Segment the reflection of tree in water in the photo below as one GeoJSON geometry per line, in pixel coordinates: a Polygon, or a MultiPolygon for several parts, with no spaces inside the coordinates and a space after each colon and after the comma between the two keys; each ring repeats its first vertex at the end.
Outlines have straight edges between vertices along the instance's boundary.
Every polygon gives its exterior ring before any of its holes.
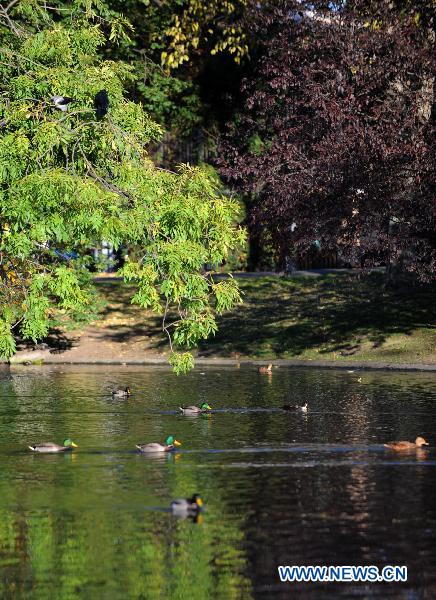
{"type": "Polygon", "coordinates": [[[424,375],[276,369],[270,383],[253,368],[210,370],[203,376],[196,372],[181,380],[165,373],[151,370],[59,372],[3,384],[1,391],[7,418],[0,421],[0,441],[10,430],[12,437],[0,474],[0,598],[28,595],[37,598],[175,598],[188,599],[269,597],[273,592],[284,598],[289,591],[276,588],[277,564],[408,564],[413,572],[424,576],[433,565],[435,529],[434,488],[427,461],[411,457],[391,457],[373,445],[391,438],[410,438],[410,432],[430,427],[425,406],[434,396],[433,378],[424,375]],[[51,457],[16,451],[19,437],[31,423],[48,431],[63,426],[81,432],[77,454],[51,457]],[[152,461],[134,453],[133,441],[161,439],[175,428],[184,443],[179,454],[152,461]],[[206,504],[201,524],[175,518],[168,510],[172,498],[187,496],[200,491],[206,504]],[[183,403],[207,399],[219,411],[207,418],[187,419],[171,411],[181,397],[183,403]],[[131,384],[137,395],[117,403],[100,392],[113,380],[131,384]],[[308,415],[277,410],[285,401],[300,404],[309,403],[308,415]],[[420,559],[420,552],[428,557],[427,564],[420,559]],[[208,449],[228,450],[216,454],[208,449]]]}
{"type": "Polygon", "coordinates": [[[10,594],[32,590],[36,597],[88,598],[93,597],[124,598],[192,598],[200,600],[213,597],[232,598],[250,598],[249,584],[243,575],[245,560],[238,549],[240,535],[233,525],[205,518],[200,524],[176,519],[165,512],[145,512],[139,509],[132,511],[37,511],[29,515],[24,511],[1,511],[1,539],[2,563],[8,562],[0,589],[2,599],[10,594]]]}
{"type": "MultiPolygon", "coordinates": [[[[27,372],[17,375],[10,390],[8,407],[21,412],[11,426],[18,431],[26,421],[30,431],[22,431],[23,438],[39,429],[41,434],[66,429],[80,431],[79,450],[76,455],[45,457],[23,453],[10,459],[0,474],[0,495],[7,484],[9,508],[1,512],[0,566],[7,564],[7,576],[0,585],[0,597],[14,596],[18,590],[38,597],[87,598],[93,597],[160,598],[251,598],[250,585],[245,576],[246,561],[241,546],[243,520],[225,517],[232,512],[215,488],[212,475],[178,465],[187,457],[166,456],[164,461],[144,461],[142,456],[106,448],[117,438],[140,439],[147,424],[150,437],[160,438],[168,428],[162,416],[143,415],[143,390],[155,383],[163,374],[143,373],[136,400],[118,403],[100,393],[113,374],[52,372],[46,378],[27,372]],[[168,512],[144,510],[148,506],[169,507],[169,499],[185,494],[187,490],[203,490],[213,498],[215,512],[206,510],[202,524],[177,520],[168,512]],[[84,388],[90,390],[88,396],[82,393],[84,388]],[[104,442],[106,450],[98,449],[104,442]]],[[[209,436],[213,419],[199,419],[197,425],[202,436],[209,436]]]]}

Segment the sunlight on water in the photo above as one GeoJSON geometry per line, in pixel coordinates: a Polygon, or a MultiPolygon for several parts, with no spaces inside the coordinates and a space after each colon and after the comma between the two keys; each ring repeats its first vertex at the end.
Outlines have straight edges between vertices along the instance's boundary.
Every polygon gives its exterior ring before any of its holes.
{"type": "Polygon", "coordinates": [[[165,367],[14,367],[10,373],[0,372],[0,598],[53,599],[195,599],[317,598],[436,598],[436,376],[432,374],[363,372],[279,368],[270,377],[250,368],[198,368],[187,376],[178,378],[165,367]],[[409,582],[401,584],[280,584],[276,566],[288,564],[343,564],[408,565],[409,582]],[[206,508],[198,519],[177,519],[169,510],[171,499],[190,496],[201,492],[206,508]],[[421,434],[431,442],[430,449],[401,455],[387,451],[382,443],[394,439],[412,439],[421,434]],[[68,436],[79,445],[75,453],[41,455],[28,451],[27,444],[46,440],[60,443],[68,436]],[[176,453],[154,456],[138,454],[135,443],[164,442],[172,434],[184,443],[176,453]],[[214,410],[211,415],[183,416],[177,407],[207,401],[214,410]],[[129,385],[134,393],[127,399],[112,399],[111,389],[129,385]],[[281,411],[282,404],[302,404],[308,401],[308,413],[281,411]]]}

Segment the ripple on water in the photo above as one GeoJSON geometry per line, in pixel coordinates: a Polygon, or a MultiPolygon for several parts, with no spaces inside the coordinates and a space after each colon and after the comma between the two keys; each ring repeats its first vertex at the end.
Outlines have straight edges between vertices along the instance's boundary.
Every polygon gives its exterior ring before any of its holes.
{"type": "Polygon", "coordinates": [[[163,367],[65,367],[14,369],[10,377],[0,381],[0,597],[71,598],[248,598],[436,598],[436,453],[432,447],[422,453],[396,454],[381,446],[390,439],[413,439],[420,433],[436,446],[436,391],[434,374],[365,372],[359,385],[355,376],[344,371],[277,369],[271,378],[258,378],[252,369],[205,369],[178,378],[163,367]],[[401,584],[280,584],[277,574],[277,565],[342,564],[408,565],[409,582],[401,584]],[[201,492],[206,507],[201,517],[178,519],[169,510],[172,498],[189,496],[201,492]],[[74,453],[40,456],[25,450],[29,442],[51,440],[59,443],[68,435],[80,446],[74,453]],[[178,452],[160,455],[142,455],[135,450],[136,442],[163,442],[171,433],[184,443],[178,452]],[[213,413],[189,418],[179,413],[177,406],[208,401],[213,413]],[[110,389],[128,385],[134,390],[130,399],[113,400],[110,389]],[[310,410],[305,414],[281,411],[282,404],[304,404],[307,400],[310,410]]]}

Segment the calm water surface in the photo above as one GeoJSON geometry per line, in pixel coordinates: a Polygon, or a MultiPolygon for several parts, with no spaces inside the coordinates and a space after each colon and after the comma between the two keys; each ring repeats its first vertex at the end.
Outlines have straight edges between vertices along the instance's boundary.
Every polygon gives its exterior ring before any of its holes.
{"type": "Polygon", "coordinates": [[[356,372],[279,368],[271,376],[258,374],[254,368],[196,368],[194,372],[178,378],[164,367],[17,367],[0,378],[0,598],[66,599],[196,599],[373,598],[436,599],[436,374],[356,372]],[[281,584],[276,565],[306,565],[408,565],[409,581],[401,584],[281,584]],[[196,492],[202,493],[206,509],[198,522],[175,518],[168,510],[171,499],[196,492]],[[171,433],[184,443],[179,452],[157,458],[136,453],[135,442],[163,441],[171,433]],[[412,439],[421,434],[433,444],[426,452],[398,455],[383,450],[382,442],[394,439],[412,439]],[[80,446],[73,454],[39,455],[26,450],[28,442],[61,441],[68,435],[80,446]],[[209,402],[214,410],[211,416],[186,417],[177,413],[179,404],[209,402]],[[307,403],[310,412],[289,414],[278,409],[284,402],[307,403]],[[127,400],[111,399],[111,388],[130,385],[134,394],[127,400]]]}

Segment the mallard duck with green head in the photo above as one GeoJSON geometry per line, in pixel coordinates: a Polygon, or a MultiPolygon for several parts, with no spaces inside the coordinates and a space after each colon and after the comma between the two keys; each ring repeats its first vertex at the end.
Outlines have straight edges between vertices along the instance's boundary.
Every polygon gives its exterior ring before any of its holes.
{"type": "Polygon", "coordinates": [[[56,453],[70,451],[78,447],[69,437],[63,440],[63,445],[59,445],[51,442],[47,442],[34,444],[28,446],[30,450],[35,452],[46,453],[56,453]]]}
{"type": "Polygon", "coordinates": [[[200,407],[194,406],[194,405],[182,407],[179,407],[179,410],[184,414],[189,415],[193,415],[203,413],[205,413],[212,410],[210,406],[207,402],[203,402],[200,407]]]}
{"type": "Polygon", "coordinates": [[[136,444],[136,448],[143,453],[154,453],[158,452],[161,453],[174,451],[176,447],[183,445],[172,435],[167,437],[164,445],[157,443],[140,444],[136,444]]]}

